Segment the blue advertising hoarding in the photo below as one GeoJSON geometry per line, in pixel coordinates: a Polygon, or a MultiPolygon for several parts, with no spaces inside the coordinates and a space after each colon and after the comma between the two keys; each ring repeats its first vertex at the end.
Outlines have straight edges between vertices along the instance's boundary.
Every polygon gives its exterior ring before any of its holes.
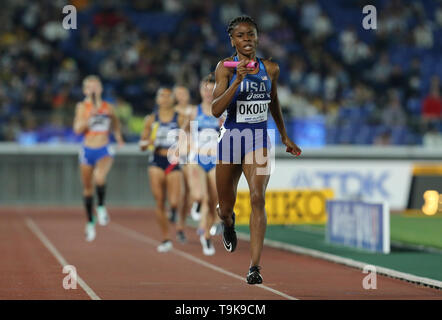
{"type": "Polygon", "coordinates": [[[388,205],[385,203],[369,203],[361,201],[328,200],[327,203],[327,224],[326,241],[329,243],[342,245],[375,252],[386,253],[390,253],[390,221],[388,205]]]}

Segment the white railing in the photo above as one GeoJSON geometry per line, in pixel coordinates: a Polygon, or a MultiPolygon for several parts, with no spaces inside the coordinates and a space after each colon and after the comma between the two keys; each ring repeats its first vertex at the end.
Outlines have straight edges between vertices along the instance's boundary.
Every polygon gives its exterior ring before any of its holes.
{"type": "MultiPolygon", "coordinates": [[[[406,159],[417,160],[421,159],[436,160],[442,160],[442,149],[429,148],[418,146],[383,146],[361,145],[331,145],[320,148],[303,148],[302,158],[312,158],[351,159],[406,159]]],[[[49,155],[54,154],[77,154],[80,148],[80,144],[40,144],[28,146],[19,145],[14,143],[0,143],[0,155],[5,154],[45,154],[49,155]]],[[[116,149],[117,154],[135,156],[146,156],[149,152],[141,152],[136,144],[127,144],[120,149],[116,149]]],[[[276,151],[276,157],[291,157],[285,151],[285,147],[277,146],[276,151]]]]}

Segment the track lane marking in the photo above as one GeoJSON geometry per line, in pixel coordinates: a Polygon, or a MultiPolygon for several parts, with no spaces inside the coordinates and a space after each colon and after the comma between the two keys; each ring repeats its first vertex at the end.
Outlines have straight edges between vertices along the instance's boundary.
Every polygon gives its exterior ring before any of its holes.
{"type": "MultiPolygon", "coordinates": [[[[56,259],[62,266],[64,269],[64,266],[69,265],[68,263],[56,248],[45,235],[32,219],[26,216],[25,221],[27,226],[42,243],[48,250],[56,259]]],[[[92,300],[102,300],[86,283],[77,273],[77,282],[80,286],[92,300]]]]}
{"type": "MultiPolygon", "coordinates": [[[[351,259],[317,250],[269,239],[264,239],[264,245],[277,249],[279,249],[298,254],[320,259],[350,267],[362,270],[368,265],[373,265],[376,269],[377,274],[383,275],[403,281],[419,284],[431,287],[441,290],[442,288],[442,281],[414,275],[409,273],[402,272],[370,263],[351,259]]],[[[238,239],[250,242],[250,236],[246,233],[237,232],[238,239]]]]}
{"type": "MultiPolygon", "coordinates": [[[[174,247],[171,252],[186,259],[218,272],[242,281],[245,282],[244,277],[238,275],[234,273],[228,271],[222,268],[207,262],[192,255],[178,249],[174,247]]],[[[153,246],[158,246],[161,242],[153,239],[141,233],[130,228],[124,226],[115,222],[114,222],[109,226],[127,236],[153,246]]],[[[289,300],[299,300],[299,299],[264,285],[260,284],[255,286],[263,289],[273,293],[289,300]]]]}

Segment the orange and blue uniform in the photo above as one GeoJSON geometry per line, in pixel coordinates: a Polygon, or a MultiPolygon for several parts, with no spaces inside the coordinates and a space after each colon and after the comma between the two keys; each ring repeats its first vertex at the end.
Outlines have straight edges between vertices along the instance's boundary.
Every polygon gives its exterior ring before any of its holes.
{"type": "MultiPolygon", "coordinates": [[[[88,129],[84,136],[85,138],[89,136],[96,135],[109,135],[112,121],[110,111],[111,113],[110,107],[108,103],[103,101],[101,105],[97,111],[95,115],[90,115],[94,107],[91,102],[85,102],[86,114],[86,118],[88,118],[88,129]]],[[[85,146],[83,141],[83,145],[80,154],[79,159],[82,164],[84,164],[93,166],[101,159],[108,156],[113,157],[114,155],[114,151],[108,143],[101,147],[93,148],[85,146]]]]}

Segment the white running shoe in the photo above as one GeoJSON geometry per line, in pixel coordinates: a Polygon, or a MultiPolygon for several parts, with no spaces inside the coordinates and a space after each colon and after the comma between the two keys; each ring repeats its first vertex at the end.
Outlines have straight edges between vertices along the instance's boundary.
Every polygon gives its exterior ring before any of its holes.
{"type": "Polygon", "coordinates": [[[211,240],[212,239],[206,239],[204,235],[201,235],[200,237],[200,241],[202,245],[204,255],[211,256],[215,254],[215,249],[211,240]]]}
{"type": "Polygon", "coordinates": [[[85,231],[86,241],[89,242],[93,241],[95,238],[96,237],[95,224],[94,222],[89,222],[86,224],[85,231]]]}
{"type": "Polygon", "coordinates": [[[191,216],[194,221],[199,221],[201,219],[201,215],[200,212],[197,211],[198,205],[198,203],[196,202],[194,202],[191,209],[191,216]]]}
{"type": "Polygon", "coordinates": [[[104,206],[98,206],[97,209],[97,213],[98,223],[103,226],[107,225],[109,223],[110,219],[106,209],[104,206]]]}
{"type": "Polygon", "coordinates": [[[167,240],[163,242],[157,247],[157,250],[158,252],[163,253],[167,252],[173,249],[173,245],[171,241],[169,240],[167,240]]]}
{"type": "Polygon", "coordinates": [[[211,227],[210,231],[210,235],[213,236],[218,235],[222,233],[222,223],[220,222],[215,224],[211,227]]]}

